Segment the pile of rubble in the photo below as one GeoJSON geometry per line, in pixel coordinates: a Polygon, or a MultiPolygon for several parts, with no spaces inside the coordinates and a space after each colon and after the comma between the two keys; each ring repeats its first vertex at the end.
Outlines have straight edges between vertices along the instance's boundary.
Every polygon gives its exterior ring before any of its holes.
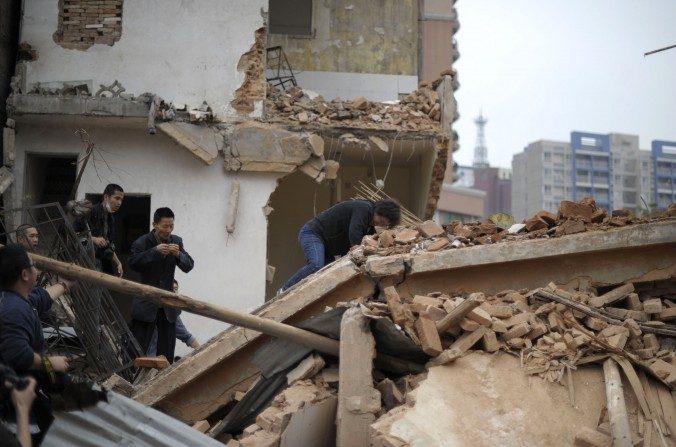
{"type": "Polygon", "coordinates": [[[431,83],[425,81],[421,82],[419,88],[398,103],[382,103],[369,101],[362,97],[349,100],[338,98],[328,101],[312,92],[304,92],[301,88],[296,86],[284,91],[270,85],[267,92],[266,115],[268,122],[291,122],[305,125],[311,123],[349,127],[404,131],[438,131],[441,118],[441,101],[436,91],[441,79],[431,83]]]}
{"type": "Polygon", "coordinates": [[[654,220],[676,217],[676,204],[672,204],[662,215],[651,218],[638,218],[633,212],[623,209],[609,212],[597,206],[592,198],[585,198],[578,202],[562,201],[557,214],[542,210],[522,223],[514,223],[512,216],[499,214],[483,221],[466,222],[454,221],[443,227],[430,220],[413,227],[400,226],[394,229],[380,231],[377,235],[364,237],[361,245],[353,248],[351,255],[353,260],[360,264],[366,256],[376,255],[383,256],[408,253],[414,254],[425,251],[429,252],[478,245],[486,245],[501,242],[540,238],[550,238],[590,231],[603,230],[648,222],[654,220]]]}
{"type": "Polygon", "coordinates": [[[255,423],[244,429],[238,439],[229,440],[228,447],[266,446],[283,445],[301,445],[296,442],[298,438],[313,439],[316,445],[331,445],[335,440],[335,429],[332,423],[324,426],[312,426],[313,434],[301,433],[309,427],[302,421],[303,417],[311,417],[303,413],[317,412],[322,413],[328,413],[328,418],[322,418],[331,421],[335,416],[335,409],[337,402],[337,393],[338,373],[337,368],[327,368],[320,374],[314,375],[313,379],[299,380],[292,381],[290,386],[275,397],[269,407],[257,415],[255,423]]]}
{"type": "Polygon", "coordinates": [[[474,293],[465,298],[460,296],[453,297],[439,292],[424,296],[418,295],[409,300],[402,299],[393,285],[384,289],[384,302],[375,301],[363,303],[372,317],[390,318],[432,358],[427,366],[449,363],[458,358],[480,341],[483,350],[490,353],[502,350],[520,353],[526,374],[536,374],[549,381],[562,381],[566,368],[597,361],[612,354],[620,355],[651,373],[670,387],[676,387],[676,327],[668,323],[676,319],[676,283],[665,282],[659,286],[627,283],[600,295],[591,286],[569,291],[559,288],[553,283],[544,289],[515,291],[509,290],[487,297],[482,293],[474,293]]]}
{"type": "MultiPolygon", "coordinates": [[[[628,376],[635,393],[642,393],[646,383],[639,380],[640,371],[647,372],[672,390],[676,389],[676,326],[669,324],[676,319],[676,281],[661,280],[600,287],[584,281],[562,288],[553,283],[544,288],[532,290],[506,290],[489,297],[479,292],[463,296],[453,296],[441,292],[405,297],[393,286],[385,287],[379,296],[372,299],[361,298],[338,306],[359,307],[363,315],[372,320],[389,319],[429,356],[427,370],[457,361],[473,348],[488,353],[507,352],[518,358],[523,373],[566,386],[574,402],[571,373],[581,366],[600,363],[609,358],[615,359],[628,376]]],[[[257,415],[256,423],[246,428],[239,438],[230,440],[229,446],[288,445],[297,431],[308,428],[299,421],[316,416],[325,426],[316,435],[317,445],[326,445],[318,439],[325,436],[329,446],[334,438],[333,425],[340,373],[336,364],[327,365],[324,359],[335,359],[312,353],[287,375],[289,388],[277,395],[270,406],[257,415]]],[[[374,387],[380,392],[381,406],[375,412],[376,419],[372,426],[373,445],[398,446],[409,445],[389,432],[390,426],[415,404],[414,389],[427,378],[427,373],[394,378],[376,369],[373,373],[374,387]]],[[[608,439],[607,417],[599,419],[597,430],[583,429],[579,432],[580,446],[589,439],[608,439]]],[[[654,418],[662,428],[664,436],[673,436],[662,420],[662,407],[658,404],[645,419],[654,418]]]]}

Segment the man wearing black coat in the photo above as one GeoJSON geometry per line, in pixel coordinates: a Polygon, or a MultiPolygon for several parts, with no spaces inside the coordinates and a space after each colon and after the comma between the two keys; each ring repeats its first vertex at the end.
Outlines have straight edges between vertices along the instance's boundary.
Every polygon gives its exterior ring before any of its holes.
{"type": "Polygon", "coordinates": [[[280,291],[288,289],[304,278],[317,271],[331,262],[337,256],[346,255],[352,246],[359,245],[365,235],[374,233],[375,226],[384,227],[390,227],[398,224],[400,219],[400,207],[398,203],[392,200],[385,200],[374,202],[363,200],[352,200],[339,203],[321,213],[306,223],[299,232],[299,242],[306,256],[307,264],[300,269],[285,283],[280,291]]]}
{"type": "MultiPolygon", "coordinates": [[[[194,262],[190,255],[184,250],[182,239],[172,233],[174,226],[174,213],[167,207],[156,209],[153,219],[153,231],[139,238],[132,244],[129,265],[131,269],[141,274],[141,282],[152,286],[171,291],[173,287],[175,268],[178,267],[187,274],[194,266],[194,262]]],[[[164,355],[170,363],[174,360],[176,320],[181,311],[175,309],[162,307],[136,296],[132,305],[132,317],[131,328],[132,332],[142,348],[142,352],[146,352],[156,327],[157,329],[157,355],[164,355]]]]}

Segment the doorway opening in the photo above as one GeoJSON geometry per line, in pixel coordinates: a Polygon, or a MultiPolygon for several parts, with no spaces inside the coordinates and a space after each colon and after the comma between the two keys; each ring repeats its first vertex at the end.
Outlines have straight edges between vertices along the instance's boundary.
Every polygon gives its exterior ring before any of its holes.
{"type": "MultiPolygon", "coordinates": [[[[131,254],[131,245],[137,238],[150,231],[150,221],[151,195],[125,193],[123,204],[115,214],[115,234],[116,238],[114,242],[117,255],[122,263],[124,271],[124,279],[139,282],[141,276],[136,272],[131,270],[128,265],[128,260],[131,254]]],[[[131,300],[129,296],[115,291],[110,291],[115,303],[126,321],[131,320],[131,300]]],[[[102,199],[102,194],[87,193],[84,197],[94,204],[100,203],[102,199]]]]}

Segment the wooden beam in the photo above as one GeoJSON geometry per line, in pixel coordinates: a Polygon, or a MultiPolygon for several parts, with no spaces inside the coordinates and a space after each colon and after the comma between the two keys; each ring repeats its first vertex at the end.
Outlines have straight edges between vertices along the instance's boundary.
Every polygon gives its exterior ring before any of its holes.
{"type": "Polygon", "coordinates": [[[379,411],[381,406],[381,395],[373,386],[372,370],[375,353],[375,340],[370,331],[369,320],[357,306],[347,310],[343,315],[341,323],[340,341],[339,388],[337,420],[337,447],[369,447],[369,432],[370,426],[376,419],[375,413],[379,411]]]}
{"type": "MultiPolygon", "coordinates": [[[[538,298],[539,298],[556,302],[561,304],[608,323],[616,325],[622,325],[624,321],[606,315],[597,310],[576,301],[546,291],[542,289],[539,289],[532,294],[538,298]]],[[[653,333],[672,337],[676,337],[676,329],[671,325],[665,325],[661,327],[655,327],[641,323],[637,323],[643,332],[648,333],[653,333]]]]}
{"type": "Polygon", "coordinates": [[[463,301],[444,317],[436,323],[437,329],[440,334],[460,323],[467,314],[480,305],[483,301],[480,294],[471,294],[469,298],[463,301]]]}
{"type": "Polygon", "coordinates": [[[603,365],[606,393],[606,399],[611,431],[612,441],[614,447],[633,447],[627,411],[623,392],[623,388],[620,373],[616,362],[612,359],[607,359],[603,365]]]}
{"type": "MultiPolygon", "coordinates": [[[[232,326],[182,360],[161,373],[136,392],[134,399],[144,404],[169,409],[173,415],[185,421],[194,421],[207,418],[222,405],[229,394],[249,388],[246,382],[258,374],[258,370],[250,361],[251,356],[266,338],[263,334],[240,327],[232,326]]],[[[327,267],[325,275],[315,275],[300,283],[281,296],[265,303],[252,313],[265,318],[288,323],[298,322],[323,312],[326,306],[332,306],[341,301],[348,301],[353,297],[373,293],[373,284],[360,274],[353,262],[348,259],[343,259],[327,267]]]]}
{"type": "MultiPolygon", "coordinates": [[[[335,356],[339,355],[339,343],[335,340],[325,337],[288,325],[254,315],[235,311],[184,295],[123,279],[103,273],[35,254],[30,254],[33,260],[38,268],[56,273],[65,277],[71,278],[97,285],[129,295],[136,296],[154,303],[160,306],[174,308],[264,333],[273,336],[289,340],[335,356]]],[[[0,243],[0,249],[4,247],[0,243]]]]}

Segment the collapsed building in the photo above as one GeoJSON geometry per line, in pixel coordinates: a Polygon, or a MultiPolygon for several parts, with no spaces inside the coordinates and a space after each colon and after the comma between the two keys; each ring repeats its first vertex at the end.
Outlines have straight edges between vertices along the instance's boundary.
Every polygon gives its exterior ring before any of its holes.
{"type": "Polygon", "coordinates": [[[235,445],[287,445],[305,429],[304,443],[323,442],[310,427],[332,429],[334,421],[350,416],[349,431],[363,434],[342,443],[338,421],[338,445],[492,445],[499,440],[508,445],[541,444],[545,439],[557,445],[610,445],[608,414],[618,414],[616,409],[606,409],[604,384],[610,381],[599,366],[611,357],[622,367],[633,438],[668,446],[675,421],[672,395],[676,373],[674,354],[674,232],[673,208],[661,218],[641,219],[626,211],[605,212],[588,199],[579,203],[563,202],[559,214],[542,212],[522,224],[497,220],[467,224],[453,223],[443,229],[431,221],[365,238],[363,245],[257,310],[255,314],[344,340],[343,329],[356,319],[365,319],[339,359],[306,349],[291,352],[288,345],[242,327],[232,327],[207,345],[134,390],[134,398],[186,422],[204,424],[212,436],[235,445]],[[341,411],[341,396],[362,396],[341,411]],[[402,362],[383,361],[382,354],[398,358],[402,362]],[[462,356],[473,348],[487,353],[462,356]]]}
{"type": "MultiPolygon", "coordinates": [[[[6,207],[21,210],[34,204],[64,200],[73,187],[77,168],[92,152],[74,198],[96,197],[108,181],[122,184],[127,192],[124,212],[117,221],[126,228],[122,250],[147,229],[153,207],[168,205],[177,212],[177,229],[198,261],[195,271],[181,281],[183,290],[212,304],[245,310],[341,341],[340,357],[269,337],[254,330],[195,318],[185,320],[207,344],[175,364],[148,363],[147,381],[133,385],[114,375],[106,384],[229,445],[515,445],[568,444],[667,445],[674,440],[674,288],[676,231],[673,213],[644,220],[622,210],[606,212],[589,200],[562,204],[558,214],[541,213],[521,223],[499,219],[441,227],[428,220],[434,211],[444,173],[458,144],[451,127],[458,114],[452,92],[459,86],[451,65],[458,52],[450,38],[440,67],[428,45],[458,28],[451,2],[345,2],[298,2],[302,9],[284,8],[283,2],[218,2],[111,0],[94,5],[82,0],[24,1],[20,56],[7,105],[10,119],[5,126],[2,183],[6,207]],[[302,259],[292,235],[315,211],[354,196],[358,182],[373,183],[400,200],[419,222],[365,239],[360,247],[276,298],[266,301],[302,259]],[[625,392],[618,394],[617,366],[624,373],[625,392]],[[626,405],[610,405],[622,394],[626,405]],[[296,78],[288,68],[304,70],[296,78]]],[[[74,418],[59,431],[65,435],[85,422],[74,418]]],[[[18,211],[5,223],[11,231],[25,215],[18,211]]],[[[154,430],[168,430],[172,423],[165,418],[154,430]]],[[[126,298],[114,295],[124,315],[126,298]]]]}
{"type": "MultiPolygon", "coordinates": [[[[21,45],[7,103],[8,120],[4,128],[3,196],[5,209],[17,209],[42,203],[65,202],[75,189],[75,199],[98,199],[106,183],[119,183],[126,191],[125,203],[117,217],[120,259],[125,263],[133,240],[148,230],[152,209],[167,205],[177,213],[176,232],[184,237],[187,251],[200,254],[192,274],[178,278],[183,288],[214,303],[248,311],[258,306],[273,294],[304,259],[294,239],[299,227],[321,209],[354,196],[360,183],[379,185],[420,218],[432,215],[454,144],[451,125],[458,116],[453,94],[458,85],[451,66],[456,57],[451,47],[457,22],[451,1],[427,3],[421,10],[417,1],[354,4],[346,1],[255,2],[189,1],[154,2],[113,0],[101,3],[24,1],[19,38],[21,45]],[[302,39],[294,21],[301,17],[310,25],[309,37],[302,39]],[[433,37],[446,36],[441,45],[433,37]]],[[[219,333],[226,325],[188,315],[186,323],[202,341],[219,333]]],[[[123,316],[129,316],[128,300],[115,294],[123,316]]],[[[9,229],[23,222],[18,216],[9,229]]]]}

